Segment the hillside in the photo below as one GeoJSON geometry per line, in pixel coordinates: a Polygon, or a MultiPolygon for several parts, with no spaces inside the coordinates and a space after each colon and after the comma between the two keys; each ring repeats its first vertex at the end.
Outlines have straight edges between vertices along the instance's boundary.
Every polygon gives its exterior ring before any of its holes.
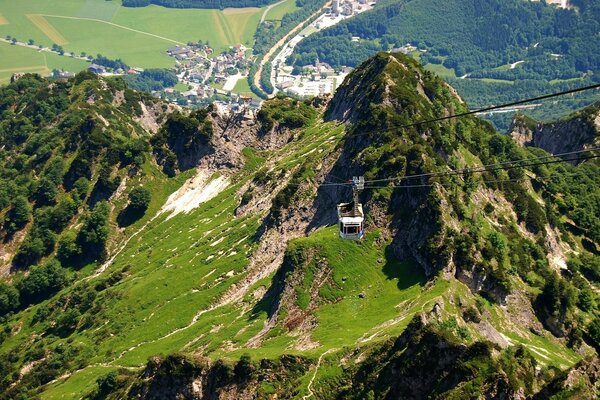
{"type": "Polygon", "coordinates": [[[521,145],[538,147],[552,153],[562,153],[597,147],[600,143],[600,103],[596,103],[553,123],[540,123],[532,119],[521,115],[516,117],[513,121],[510,133],[514,140],[521,145]]]}
{"type": "Polygon", "coordinates": [[[263,0],[123,0],[123,5],[127,7],[144,7],[153,4],[171,8],[213,8],[222,9],[226,7],[260,7],[274,2],[275,1],[263,0]]]}
{"type": "MultiPolygon", "coordinates": [[[[409,43],[421,50],[411,52],[430,70],[440,75],[458,88],[471,105],[477,108],[585,85],[598,80],[600,61],[597,56],[600,52],[588,39],[598,32],[600,2],[596,0],[582,0],[569,2],[576,7],[567,10],[549,6],[542,2],[514,0],[500,1],[453,0],[442,2],[431,0],[387,0],[378,3],[375,9],[361,14],[307,38],[299,43],[289,61],[298,66],[312,64],[316,59],[334,66],[357,66],[377,51],[401,47],[409,43]],[[361,37],[357,43],[351,37],[361,37]]],[[[561,113],[578,108],[598,99],[597,95],[588,94],[549,108],[536,110],[534,116],[548,120],[556,118],[556,109],[561,113]]]]}
{"type": "Polygon", "coordinates": [[[302,102],[279,97],[266,102],[255,121],[220,116],[210,110],[193,112],[174,109],[123,87],[121,82],[82,74],[65,83],[50,83],[28,75],[0,91],[3,186],[24,175],[28,180],[5,191],[1,211],[5,266],[14,265],[0,287],[4,329],[0,346],[0,398],[311,398],[329,399],[366,398],[546,398],[552,395],[593,399],[598,393],[600,325],[598,302],[600,224],[596,221],[600,167],[595,159],[473,172],[451,173],[458,169],[548,156],[542,149],[522,147],[475,117],[398,129],[408,123],[463,111],[468,107],[448,85],[408,57],[379,53],[351,73],[333,98],[302,102]],[[361,196],[367,215],[367,237],[361,242],[339,240],[335,204],[351,197],[345,179],[362,174],[369,184],[361,196]],[[23,264],[17,256],[28,239],[45,232],[43,223],[68,199],[82,199],[66,224],[52,238],[38,258],[23,264]],[[48,144],[50,155],[39,160],[40,144],[48,144]],[[52,109],[48,99],[61,99],[52,109]],[[62,96],[46,95],[60,89],[62,96]]]}

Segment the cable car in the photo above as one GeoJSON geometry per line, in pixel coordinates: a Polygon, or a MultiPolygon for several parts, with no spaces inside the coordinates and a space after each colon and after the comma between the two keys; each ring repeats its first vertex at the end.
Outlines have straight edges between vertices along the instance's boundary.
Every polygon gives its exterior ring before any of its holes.
{"type": "Polygon", "coordinates": [[[361,240],[364,236],[364,215],[362,205],[359,201],[358,197],[359,191],[364,189],[364,177],[353,177],[352,181],[353,199],[350,203],[341,203],[337,205],[337,209],[339,230],[339,234],[340,238],[350,240],[361,240]]]}

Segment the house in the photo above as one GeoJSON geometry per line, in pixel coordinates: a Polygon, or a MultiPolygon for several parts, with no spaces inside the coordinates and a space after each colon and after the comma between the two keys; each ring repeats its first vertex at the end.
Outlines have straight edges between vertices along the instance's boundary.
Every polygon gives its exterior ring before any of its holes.
{"type": "Polygon", "coordinates": [[[182,92],[181,95],[189,99],[190,98],[197,97],[197,92],[193,90],[187,90],[189,91],[182,92]]]}
{"type": "Polygon", "coordinates": [[[103,66],[95,64],[91,64],[87,69],[89,71],[96,74],[102,74],[106,73],[106,68],[103,66]]]}
{"type": "Polygon", "coordinates": [[[167,52],[170,56],[174,56],[186,54],[187,55],[190,51],[190,50],[184,47],[176,46],[177,47],[169,48],[167,51],[167,52]]]}
{"type": "Polygon", "coordinates": [[[345,3],[342,8],[342,15],[347,16],[351,16],[354,14],[355,8],[354,3],[345,3]]]}
{"type": "Polygon", "coordinates": [[[56,77],[58,78],[67,79],[75,77],[75,73],[67,71],[61,70],[59,70],[57,75],[56,77]]]}
{"type": "Polygon", "coordinates": [[[204,75],[198,72],[192,72],[188,77],[188,79],[197,83],[199,83],[203,81],[204,79],[204,75]]]}
{"type": "Polygon", "coordinates": [[[293,86],[294,86],[294,80],[287,80],[289,81],[284,81],[277,84],[278,88],[282,90],[287,89],[293,86]]]}

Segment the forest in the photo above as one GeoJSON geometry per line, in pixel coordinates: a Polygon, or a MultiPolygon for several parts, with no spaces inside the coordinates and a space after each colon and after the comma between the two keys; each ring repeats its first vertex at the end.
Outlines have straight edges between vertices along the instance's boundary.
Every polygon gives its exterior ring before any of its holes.
{"type": "MultiPolygon", "coordinates": [[[[29,270],[29,274],[13,280],[13,284],[0,283],[0,316],[46,299],[68,284],[73,271],[90,262],[103,260],[106,255],[106,243],[109,233],[109,206],[107,201],[121,183],[119,174],[128,169],[138,169],[145,162],[150,146],[147,139],[126,133],[130,130],[122,120],[112,120],[111,130],[102,131],[103,124],[94,116],[110,99],[100,98],[100,83],[94,74],[83,72],[70,81],[57,81],[48,86],[48,82],[35,75],[27,75],[13,84],[0,88],[0,173],[0,240],[6,244],[23,228],[30,227],[19,247],[13,260],[13,267],[22,271],[29,270]],[[86,98],[91,99],[86,106],[72,108],[72,104],[86,104],[86,98]],[[49,261],[42,259],[55,253],[57,257],[49,261]],[[73,221],[78,221],[77,227],[73,230],[73,221]]],[[[119,77],[107,83],[112,91],[123,90],[124,100],[120,111],[125,114],[136,114],[141,97],[152,102],[150,96],[133,93],[119,77]]],[[[126,217],[139,219],[149,204],[150,192],[143,187],[130,193],[126,217]]],[[[120,118],[106,114],[108,118],[120,118]]]]}
{"type": "Polygon", "coordinates": [[[159,91],[177,84],[178,79],[174,72],[166,69],[147,69],[139,74],[126,75],[124,79],[127,83],[129,87],[136,90],[149,92],[154,91],[159,91]]]}
{"type": "Polygon", "coordinates": [[[123,0],[122,2],[123,6],[130,7],[143,7],[154,4],[170,8],[207,8],[222,9],[228,7],[261,7],[273,3],[273,1],[267,0],[123,0]]]}
{"type": "MultiPolygon", "coordinates": [[[[296,66],[308,65],[318,59],[337,68],[344,66],[354,67],[377,51],[397,48],[409,43],[421,50],[418,55],[422,64],[439,65],[448,71],[448,78],[463,77],[462,92],[469,101],[480,94],[481,85],[474,86],[479,79],[485,79],[488,84],[498,80],[503,83],[517,82],[521,85],[517,91],[511,88],[511,100],[527,92],[527,86],[547,87],[549,80],[553,83],[565,82],[566,86],[580,86],[583,82],[600,82],[600,40],[590,40],[600,32],[600,0],[578,0],[571,3],[579,8],[566,10],[548,6],[541,2],[492,0],[483,2],[474,0],[451,0],[441,3],[434,0],[388,0],[376,8],[317,33],[300,42],[289,61],[296,66]],[[360,36],[360,42],[351,42],[352,36],[360,36]]],[[[484,103],[488,103],[492,98],[486,97],[484,103]]]]}
{"type": "Polygon", "coordinates": [[[314,35],[299,44],[294,58],[301,64],[305,62],[303,56],[309,53],[317,54],[320,60],[337,67],[341,61],[350,62],[349,66],[355,66],[363,59],[361,55],[366,41],[370,45],[378,44],[381,51],[409,43],[427,51],[420,56],[424,63],[436,63],[455,70],[457,76],[477,72],[477,77],[492,77],[511,80],[529,78],[567,79],[591,72],[597,72],[600,67],[600,42],[588,40],[600,30],[600,2],[596,0],[582,0],[580,11],[557,9],[538,2],[504,1],[496,0],[481,2],[470,0],[451,0],[442,4],[432,0],[390,1],[380,8],[360,15],[314,35]],[[492,69],[521,60],[528,60],[521,67],[506,71],[492,69]],[[360,36],[364,41],[357,46],[349,41],[352,36],[360,36]],[[358,55],[353,57],[350,53],[356,52],[358,46],[358,55]]]}

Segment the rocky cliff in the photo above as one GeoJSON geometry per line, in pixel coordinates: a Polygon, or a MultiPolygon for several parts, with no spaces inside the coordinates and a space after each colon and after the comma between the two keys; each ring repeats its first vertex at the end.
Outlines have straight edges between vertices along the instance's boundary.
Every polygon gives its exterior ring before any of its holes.
{"type": "Polygon", "coordinates": [[[585,149],[598,147],[600,143],[600,104],[594,104],[559,121],[551,123],[539,123],[527,117],[520,115],[516,116],[513,122],[509,133],[518,144],[522,146],[529,146],[541,148],[553,154],[570,152],[585,149]]]}

